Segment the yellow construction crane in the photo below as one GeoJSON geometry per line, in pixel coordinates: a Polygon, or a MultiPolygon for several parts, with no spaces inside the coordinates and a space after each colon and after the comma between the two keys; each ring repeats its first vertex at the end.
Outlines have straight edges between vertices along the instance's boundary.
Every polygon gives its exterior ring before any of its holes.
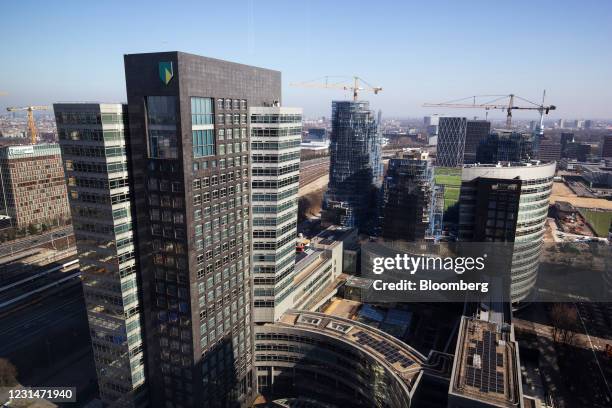
{"type": "Polygon", "coordinates": [[[371,85],[362,78],[355,76],[351,77],[325,76],[326,77],[319,78],[309,81],[298,83],[291,83],[290,86],[306,88],[319,88],[338,89],[352,91],[353,95],[353,100],[357,102],[359,92],[364,91],[370,91],[377,94],[384,89],[381,87],[376,87],[371,85]],[[345,81],[333,82],[329,81],[333,78],[343,78],[345,81]],[[346,84],[346,79],[350,78],[354,81],[352,85],[346,84]],[[359,84],[363,82],[363,86],[359,84]]]}
{"type": "Polygon", "coordinates": [[[505,95],[484,95],[472,96],[442,103],[425,103],[422,107],[438,107],[461,108],[473,108],[489,110],[494,109],[504,110],[507,112],[506,121],[506,127],[511,129],[512,123],[512,110],[537,110],[540,114],[540,125],[542,125],[543,115],[548,113],[552,110],[556,109],[556,105],[544,105],[545,91],[544,91],[541,105],[513,94],[505,95]],[[514,105],[516,99],[526,102],[531,105],[525,106],[518,106],[514,105]],[[482,103],[476,98],[495,98],[482,103]],[[473,103],[464,103],[469,100],[473,103]],[[507,102],[501,102],[507,98],[507,102]]]}
{"type": "Polygon", "coordinates": [[[27,111],[28,121],[28,130],[31,140],[31,144],[36,144],[37,136],[37,130],[34,119],[33,112],[36,110],[46,110],[50,108],[47,106],[39,106],[33,105],[35,106],[17,107],[7,107],[7,111],[11,112],[22,111],[27,111]]]}

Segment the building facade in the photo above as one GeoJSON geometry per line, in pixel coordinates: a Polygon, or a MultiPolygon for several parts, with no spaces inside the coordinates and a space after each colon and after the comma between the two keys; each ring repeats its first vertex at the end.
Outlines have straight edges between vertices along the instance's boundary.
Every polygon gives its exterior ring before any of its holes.
{"type": "Polygon", "coordinates": [[[472,164],[476,162],[477,156],[477,151],[480,144],[487,139],[491,129],[491,122],[484,120],[468,120],[466,126],[466,132],[463,164],[472,164]]]}
{"type": "Polygon", "coordinates": [[[602,142],[601,157],[604,158],[612,158],[612,134],[609,134],[604,136],[602,142]]]}
{"type": "Polygon", "coordinates": [[[30,226],[45,226],[63,225],[70,220],[70,210],[67,197],[60,148],[57,144],[39,144],[35,145],[21,145],[0,147],[0,211],[10,218],[11,226],[17,228],[26,228],[30,226]]]}
{"type": "Polygon", "coordinates": [[[440,117],[438,132],[436,165],[440,167],[460,167],[463,163],[464,153],[466,138],[467,119],[463,117],[440,117]]]}
{"type": "Polygon", "coordinates": [[[530,132],[519,132],[508,130],[498,130],[493,132],[483,141],[479,144],[476,162],[486,164],[494,164],[498,162],[519,162],[532,160],[534,156],[534,133],[530,132]]]}
{"type": "Polygon", "coordinates": [[[318,313],[290,310],[277,323],[257,326],[255,336],[255,364],[257,368],[258,392],[270,398],[304,394],[322,406],[329,404],[345,407],[383,407],[398,408],[410,407],[422,375],[421,369],[426,358],[415,350],[388,334],[359,322],[335,316],[318,313]]]}
{"type": "Polygon", "coordinates": [[[144,352],[142,304],[139,288],[141,273],[136,260],[133,206],[133,198],[128,167],[128,145],[127,113],[123,104],[95,104],[75,103],[54,105],[58,135],[60,143],[82,279],[100,395],[104,404],[110,407],[143,407],[148,405],[145,382],[146,378],[144,352]]]}
{"type": "Polygon", "coordinates": [[[555,172],[555,163],[525,162],[523,163],[504,163],[497,165],[471,165],[463,168],[460,194],[459,227],[459,240],[475,242],[514,242],[510,274],[510,289],[511,301],[516,304],[527,299],[536,281],[548,210],[548,206],[555,172]]]}
{"type": "Polygon", "coordinates": [[[551,162],[553,161],[558,162],[561,158],[561,152],[562,148],[560,143],[550,139],[544,139],[540,141],[539,150],[539,160],[546,162],[551,162]]]}
{"type": "Polygon", "coordinates": [[[430,235],[435,191],[433,160],[429,159],[427,152],[423,152],[419,150],[399,153],[397,158],[390,159],[387,172],[383,184],[383,202],[381,235],[384,239],[414,241],[423,240],[426,236],[430,235]]]}
{"type": "Polygon", "coordinates": [[[272,107],[251,107],[249,111],[251,138],[251,167],[253,234],[253,261],[254,321],[258,323],[275,321],[292,305],[293,299],[295,263],[295,249],[297,234],[297,198],[299,183],[300,148],[302,125],[302,112],[300,108],[272,107]]]}
{"type": "Polygon", "coordinates": [[[153,406],[176,407],[229,407],[249,404],[253,391],[252,361],[251,234],[249,157],[250,151],[248,107],[271,105],[281,98],[280,72],[178,52],[128,55],[124,56],[130,129],[130,162],[133,173],[136,214],[137,256],[145,273],[142,280],[148,373],[153,406]]]}
{"type": "Polygon", "coordinates": [[[377,123],[374,118],[374,113],[369,108],[369,103],[365,101],[333,101],[332,106],[332,128],[330,150],[330,178],[327,191],[324,198],[322,220],[323,224],[328,225],[335,224],[347,227],[356,227],[362,230],[367,230],[373,228],[371,224],[373,203],[376,199],[376,191],[382,184],[381,139],[377,123]]]}

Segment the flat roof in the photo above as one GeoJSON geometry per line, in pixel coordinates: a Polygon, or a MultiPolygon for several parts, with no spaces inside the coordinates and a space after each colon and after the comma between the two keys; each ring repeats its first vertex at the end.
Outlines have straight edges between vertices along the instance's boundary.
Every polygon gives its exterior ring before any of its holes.
{"type": "Polygon", "coordinates": [[[496,407],[510,408],[519,406],[521,396],[517,345],[511,335],[511,331],[502,331],[497,323],[464,316],[462,319],[454,361],[449,394],[476,401],[482,401],[496,407]]]}
{"type": "Polygon", "coordinates": [[[350,345],[363,351],[374,357],[404,382],[410,391],[418,378],[426,361],[426,357],[405,343],[382,331],[356,321],[321,313],[288,310],[276,324],[324,334],[350,344],[350,345]]]}

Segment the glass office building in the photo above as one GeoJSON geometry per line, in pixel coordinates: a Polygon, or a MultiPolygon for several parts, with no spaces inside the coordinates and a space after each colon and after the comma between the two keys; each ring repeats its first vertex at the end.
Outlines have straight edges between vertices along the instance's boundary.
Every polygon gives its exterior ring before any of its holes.
{"type": "Polygon", "coordinates": [[[382,182],[381,138],[376,121],[367,101],[333,101],[332,106],[332,128],[330,150],[330,176],[328,188],[324,198],[322,221],[324,225],[335,224],[347,227],[356,227],[362,230],[373,229],[372,220],[376,218],[372,211],[375,206],[377,191],[382,182]]]}
{"type": "Polygon", "coordinates": [[[297,200],[299,185],[300,149],[302,125],[302,109],[273,106],[271,107],[250,107],[249,112],[251,139],[251,169],[253,233],[253,265],[254,319],[255,323],[272,322],[278,319],[284,311],[292,306],[294,288],[293,281],[295,274],[295,249],[297,234],[297,200]]]}
{"type": "Polygon", "coordinates": [[[145,373],[143,326],[143,305],[138,285],[142,277],[135,251],[134,198],[128,166],[128,134],[126,107],[120,104],[103,104],[76,103],[72,104],[55,104],[54,108],[78,253],[100,395],[104,404],[111,407],[131,407],[148,406],[145,385],[145,373]]]}

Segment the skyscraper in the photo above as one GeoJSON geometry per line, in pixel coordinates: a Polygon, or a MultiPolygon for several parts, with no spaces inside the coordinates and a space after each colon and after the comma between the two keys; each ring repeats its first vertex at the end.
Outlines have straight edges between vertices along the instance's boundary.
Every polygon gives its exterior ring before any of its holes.
{"type": "Polygon", "coordinates": [[[273,106],[271,107],[253,107],[249,109],[251,140],[253,238],[254,322],[259,323],[276,321],[287,309],[293,307],[293,282],[295,266],[295,250],[297,231],[297,197],[299,185],[300,148],[302,124],[302,109],[273,106]]]}
{"type": "Polygon", "coordinates": [[[142,277],[135,251],[134,197],[128,167],[127,112],[122,104],[108,104],[72,103],[54,105],[58,133],[62,154],[79,260],[101,400],[110,407],[136,407],[148,405],[145,384],[146,374],[145,369],[143,327],[143,307],[139,285],[142,277]]]}
{"type": "Polygon", "coordinates": [[[332,106],[332,127],[330,151],[330,178],[327,192],[324,199],[322,221],[325,225],[334,224],[349,227],[357,227],[362,230],[367,230],[371,228],[373,202],[376,198],[376,190],[380,187],[382,179],[381,143],[378,125],[374,119],[374,114],[369,108],[369,103],[365,101],[333,101],[332,106]]]}
{"type": "Polygon", "coordinates": [[[604,158],[612,158],[612,134],[608,134],[603,137],[602,144],[602,152],[601,157],[604,158]]]}
{"type": "Polygon", "coordinates": [[[434,176],[433,161],[428,158],[428,153],[418,150],[399,153],[397,157],[390,159],[388,169],[383,184],[382,236],[387,239],[412,241],[423,240],[429,231],[432,219],[434,186],[434,176]]]}
{"type": "Polygon", "coordinates": [[[458,167],[462,165],[463,161],[466,138],[467,119],[459,117],[440,117],[439,124],[437,146],[437,154],[436,165],[440,167],[458,167]]]}
{"type": "Polygon", "coordinates": [[[573,133],[563,132],[565,133],[561,133],[560,141],[561,149],[561,157],[566,157],[567,149],[568,144],[574,142],[574,135],[573,133]]]}
{"type": "Polygon", "coordinates": [[[476,163],[477,150],[481,142],[487,139],[491,128],[491,122],[484,120],[468,120],[466,126],[466,132],[464,152],[463,163],[467,164],[476,163]]]}
{"type": "Polygon", "coordinates": [[[249,401],[253,388],[252,365],[251,255],[249,198],[250,194],[248,106],[271,106],[281,98],[280,72],[217,60],[179,52],[125,55],[125,64],[130,130],[130,164],[136,200],[136,252],[143,271],[142,282],[146,359],[152,406],[179,407],[201,406],[212,407],[238,406],[249,401]]]}
{"type": "Polygon", "coordinates": [[[542,250],[544,228],[548,212],[548,206],[555,170],[555,163],[525,162],[521,163],[504,163],[496,165],[469,165],[463,168],[460,197],[459,230],[460,241],[481,242],[514,242],[510,275],[510,291],[512,303],[516,303],[527,299],[536,281],[540,255],[542,250]]]}

